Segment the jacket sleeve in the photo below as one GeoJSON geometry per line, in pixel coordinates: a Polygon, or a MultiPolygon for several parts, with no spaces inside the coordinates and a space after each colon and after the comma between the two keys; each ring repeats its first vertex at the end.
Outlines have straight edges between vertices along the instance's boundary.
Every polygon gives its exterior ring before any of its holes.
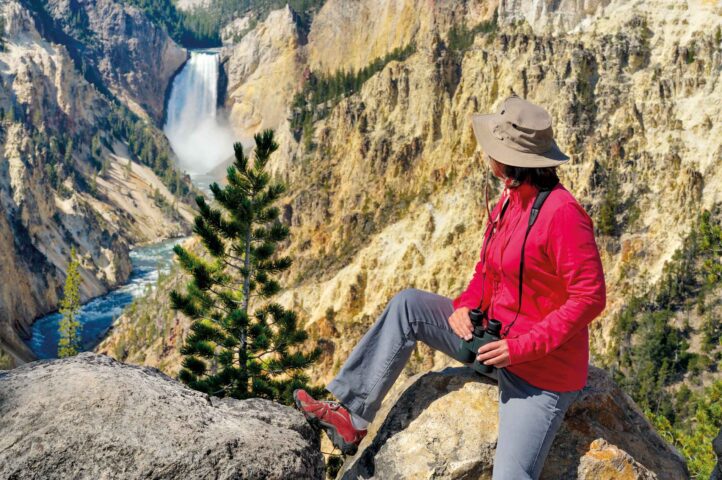
{"type": "Polygon", "coordinates": [[[557,309],[552,311],[529,330],[515,338],[507,339],[510,365],[534,360],[542,357],[562,345],[588,324],[604,310],[606,303],[606,287],[602,263],[595,239],[592,220],[580,204],[574,202],[570,202],[559,206],[550,223],[546,246],[547,253],[558,275],[564,279],[568,299],[557,309]]]}

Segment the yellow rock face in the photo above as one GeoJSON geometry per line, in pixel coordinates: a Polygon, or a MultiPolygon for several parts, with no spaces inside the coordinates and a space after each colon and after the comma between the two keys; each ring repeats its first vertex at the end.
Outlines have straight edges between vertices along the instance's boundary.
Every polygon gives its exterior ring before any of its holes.
{"type": "Polygon", "coordinates": [[[298,50],[298,33],[291,9],[285,8],[273,12],[254,29],[242,37],[239,43],[226,45],[221,52],[221,57],[226,66],[228,81],[226,104],[232,125],[242,140],[250,140],[253,134],[264,128],[277,126],[285,123],[288,109],[293,94],[300,84],[303,65],[298,50]]]}
{"type": "Polygon", "coordinates": [[[591,443],[589,450],[581,459],[578,471],[578,480],[623,480],[656,479],[657,477],[635,461],[631,456],[622,450],[602,439],[597,439],[591,443]]]}

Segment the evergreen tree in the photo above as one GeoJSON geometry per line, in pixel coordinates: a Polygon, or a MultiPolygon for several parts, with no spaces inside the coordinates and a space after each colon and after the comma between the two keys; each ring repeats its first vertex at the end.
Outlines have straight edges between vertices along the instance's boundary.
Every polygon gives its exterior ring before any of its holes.
{"type": "Polygon", "coordinates": [[[302,372],[321,355],[318,345],[304,352],[303,347],[309,334],[298,327],[295,313],[274,302],[261,302],[280,291],[280,285],[273,277],[291,266],[290,257],[276,255],[277,245],[288,237],[289,229],[279,221],[279,209],[272,204],[286,191],[283,183],[271,183],[270,175],[264,169],[272,153],[278,148],[271,129],[255,135],[254,162],[250,164],[240,143],[234,143],[235,161],[227,170],[227,185],[221,188],[216,182],[210,186],[215,202],[210,206],[201,195],[196,198],[200,213],[195,217],[194,233],[199,236],[207,253],[206,259],[177,245],[174,249],[181,267],[192,276],[185,293],[173,290],[170,295],[172,307],[193,319],[191,330],[181,350],[185,360],[178,378],[193,388],[213,395],[237,398],[263,397],[291,404],[293,389],[304,388],[318,395],[324,396],[323,388],[307,386],[308,377],[302,372]]]}
{"type": "Polygon", "coordinates": [[[5,21],[4,17],[0,14],[0,52],[4,51],[5,47],[4,32],[5,34],[5,21]]]}
{"type": "Polygon", "coordinates": [[[58,356],[62,358],[76,355],[80,350],[80,332],[81,326],[77,318],[77,314],[81,306],[79,290],[81,279],[78,269],[79,264],[74,247],[71,250],[70,261],[68,266],[63,298],[60,304],[60,311],[63,316],[59,324],[60,337],[58,345],[58,356]]]}

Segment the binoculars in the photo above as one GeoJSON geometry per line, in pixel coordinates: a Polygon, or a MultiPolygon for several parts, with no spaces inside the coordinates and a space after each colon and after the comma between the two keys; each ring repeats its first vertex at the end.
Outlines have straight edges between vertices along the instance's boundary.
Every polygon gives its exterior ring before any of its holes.
{"type": "Polygon", "coordinates": [[[500,340],[501,326],[501,322],[494,319],[490,319],[486,329],[483,328],[483,319],[486,313],[477,308],[469,311],[469,316],[471,320],[473,327],[472,339],[468,341],[461,339],[458,355],[462,362],[467,364],[473,362],[471,368],[480,373],[491,373],[495,367],[490,365],[485,365],[476,359],[480,347],[488,343],[495,341],[500,340]]]}

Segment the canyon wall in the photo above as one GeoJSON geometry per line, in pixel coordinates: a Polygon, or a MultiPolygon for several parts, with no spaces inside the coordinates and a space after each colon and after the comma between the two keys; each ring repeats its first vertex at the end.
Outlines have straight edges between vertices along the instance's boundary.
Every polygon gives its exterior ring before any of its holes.
{"type": "Polygon", "coordinates": [[[165,138],[152,125],[137,119],[114,94],[136,110],[148,108],[147,118],[161,116],[163,91],[174,71],[182,64],[186,53],[134,9],[110,2],[87,3],[77,8],[77,23],[71,23],[67,4],[49,3],[46,10],[40,4],[11,1],[0,4],[0,12],[5,20],[4,47],[0,53],[0,214],[0,275],[7,280],[0,291],[0,345],[18,362],[30,360],[33,356],[21,340],[36,317],[56,308],[61,293],[71,247],[77,248],[81,264],[81,298],[86,299],[99,295],[128,278],[131,268],[128,252],[131,246],[189,232],[190,208],[175,198],[149,160],[164,156],[167,165],[173,169],[165,138]]]}

